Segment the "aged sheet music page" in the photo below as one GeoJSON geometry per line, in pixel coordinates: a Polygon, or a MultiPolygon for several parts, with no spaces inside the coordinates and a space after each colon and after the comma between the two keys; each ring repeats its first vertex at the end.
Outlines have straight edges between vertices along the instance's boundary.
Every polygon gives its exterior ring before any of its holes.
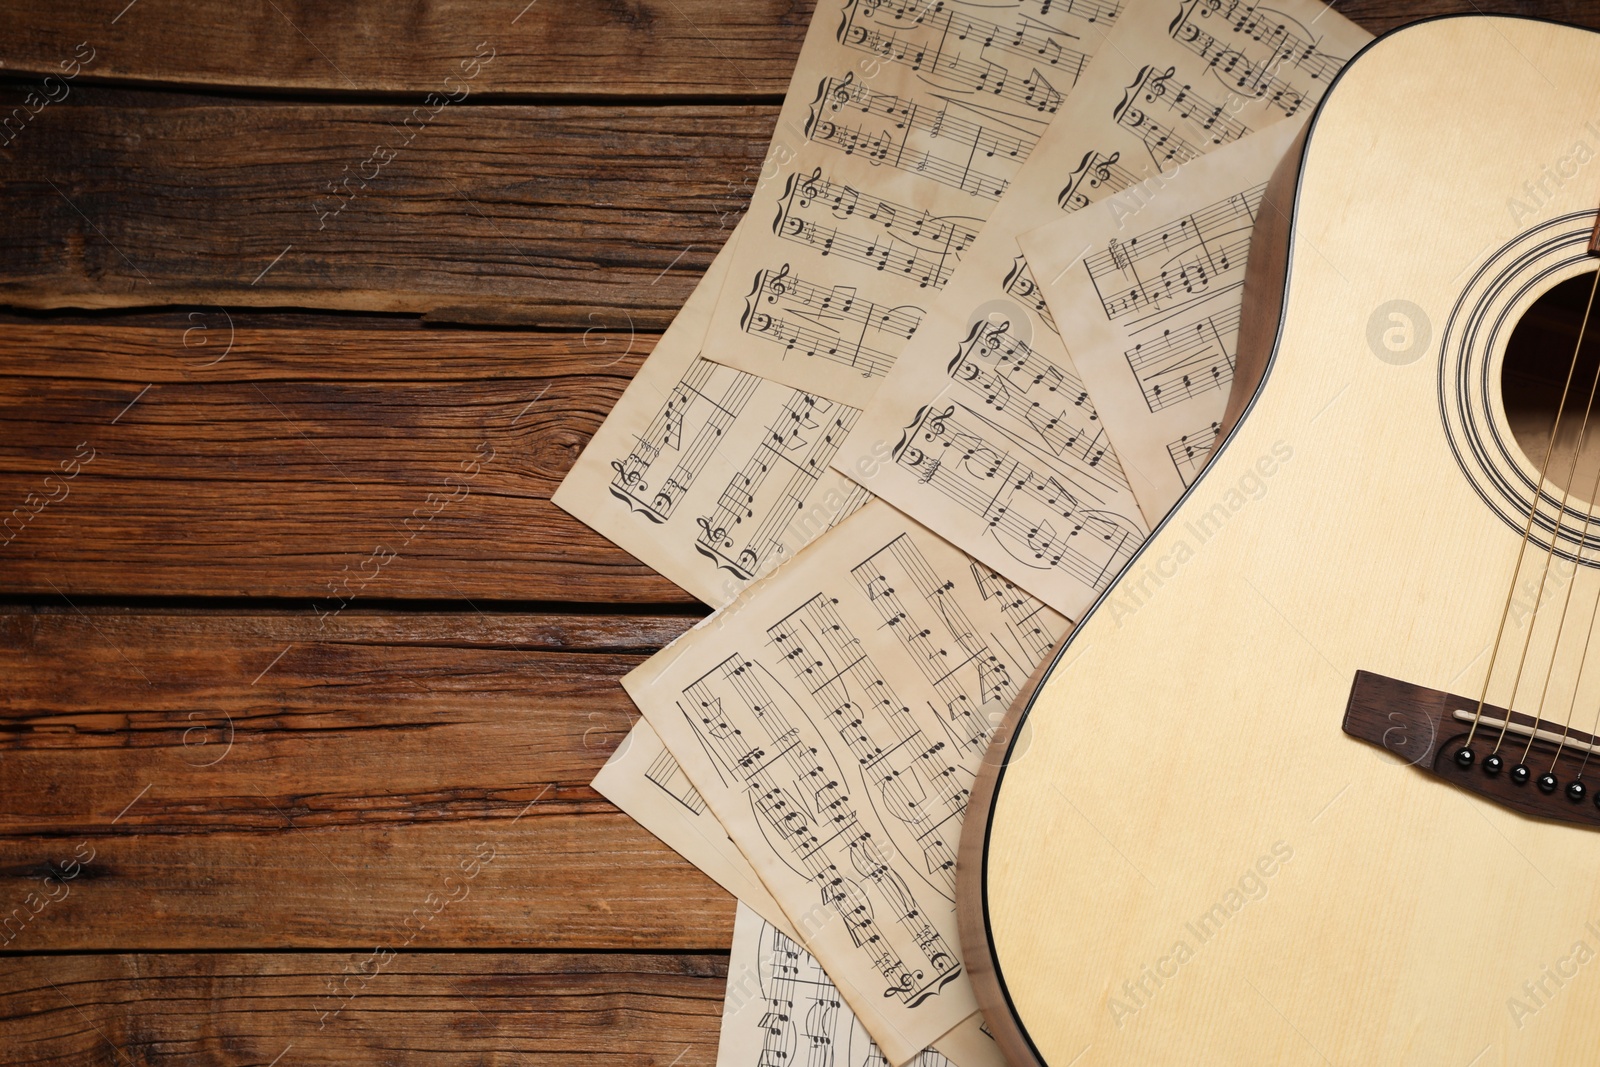
{"type": "Polygon", "coordinates": [[[1065,619],[893,509],[873,501],[727,608],[624,678],[626,688],[837,987],[892,1063],[903,1064],[976,1011],[960,956],[954,914],[955,851],[970,786],[990,735],[1026,678],[1066,629],[1065,619]]]}
{"type": "Polygon", "coordinates": [[[1015,238],[1043,222],[1115,194],[1132,208],[1149,200],[1166,184],[1181,182],[1184,165],[1258,127],[1308,111],[1339,68],[1370,35],[1312,0],[1283,0],[1272,10],[1221,0],[1131,0],[1073,95],[1070,110],[1047,131],[834,460],[840,470],[887,446],[893,457],[857,480],[1070,617],[1081,614],[1127,560],[1145,535],[1143,516],[1015,238]]]}
{"type": "Polygon", "coordinates": [[[728,280],[712,314],[703,354],[712,359],[858,408],[871,396],[946,284],[979,230],[1078,80],[1122,5],[1114,0],[822,0],[815,16],[775,132],[772,162],[752,198],[751,221],[732,258],[728,280]]]}
{"type": "Polygon", "coordinates": [[[857,484],[827,466],[858,413],[856,409],[703,360],[699,353],[710,311],[725,278],[728,256],[750,224],[742,222],[555,493],[552,501],[709,605],[727,604],[751,579],[770,570],[869,497],[857,484]]]}
{"type": "Polygon", "coordinates": [[[730,839],[647,720],[638,720],[591,784],[601,794],[742,902],[742,907],[749,907],[793,937],[783,914],[747,860],[730,839]]]}
{"type": "Polygon", "coordinates": [[[1146,516],[1154,523],[1167,513],[1205,464],[1222,418],[1232,380],[1249,242],[1265,184],[1306,120],[1298,117],[1271,125],[1185,166],[1181,177],[1138,211],[1123,209],[1114,198],[1024,234],[1018,243],[1029,264],[1044,278],[1043,295],[1146,516]]]}
{"type": "MultiPolygon", "coordinates": [[[[785,932],[742,903],[737,908],[718,1052],[719,1067],[890,1067],[886,1059],[842,999],[819,963],[785,932]]],[[[910,1061],[916,1067],[1006,1067],[993,1040],[980,1030],[981,1021],[975,1016],[962,1026],[959,1043],[969,1056],[960,1060],[930,1047],[910,1061]],[[976,1059],[966,1047],[972,1037],[978,1042],[976,1059]]]]}
{"type": "MultiPolygon", "coordinates": [[[[741,852],[730,840],[647,720],[639,720],[592,783],[596,790],[739,900],[733,956],[730,966],[729,1001],[725,1008],[719,1064],[765,1065],[759,1054],[778,1048],[768,1042],[763,1016],[770,1008],[753,1009],[747,991],[735,998],[735,979],[744,964],[755,974],[754,942],[741,951],[741,938],[754,936],[744,925],[752,922],[779,935],[761,934],[763,961],[780,946],[793,946],[807,961],[813,959],[794,943],[796,937],[783,913],[741,852]],[[740,1021],[730,1024],[730,1013],[740,1021]]],[[[926,1049],[916,1062],[924,1067],[1006,1067],[1005,1061],[976,1013],[940,1038],[935,1048],[926,1049]]],[[[826,1036],[839,1045],[838,1056],[846,1056],[839,1034],[849,1034],[850,1058],[823,1062],[883,1065],[883,1060],[847,1007],[839,1006],[833,1018],[820,1021],[826,1032],[802,1034],[808,1042],[826,1036]]],[[[792,1040],[796,1027],[812,1025],[808,1016],[796,1016],[797,1023],[785,1019],[784,1040],[792,1040]]]]}

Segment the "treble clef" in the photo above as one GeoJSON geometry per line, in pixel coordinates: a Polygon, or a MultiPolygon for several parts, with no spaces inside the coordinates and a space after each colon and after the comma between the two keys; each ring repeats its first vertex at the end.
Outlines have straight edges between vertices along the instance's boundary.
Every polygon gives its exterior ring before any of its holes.
{"type": "Polygon", "coordinates": [[[819,165],[808,177],[802,180],[799,186],[799,192],[802,207],[807,206],[825,191],[824,187],[827,183],[821,179],[822,169],[819,165]]]}
{"type": "Polygon", "coordinates": [[[855,94],[852,88],[855,73],[851,71],[835,84],[832,94],[833,99],[832,110],[837,111],[848,105],[855,94]]]}
{"type": "Polygon", "coordinates": [[[630,454],[627,464],[620,460],[612,460],[610,465],[616,473],[615,480],[630,488],[634,488],[643,491],[649,487],[643,482],[641,471],[634,468],[633,464],[642,462],[636,454],[630,454]]]}
{"type": "Polygon", "coordinates": [[[701,538],[704,542],[717,547],[728,548],[732,546],[732,541],[728,534],[727,528],[721,525],[713,526],[711,518],[702,516],[695,520],[701,531],[701,538]]]}
{"type": "Polygon", "coordinates": [[[791,288],[787,281],[791,269],[789,264],[785,263],[777,273],[768,272],[765,287],[767,294],[767,302],[775,303],[790,292],[791,288]]]}
{"type": "Polygon", "coordinates": [[[1146,100],[1153,102],[1167,95],[1169,81],[1175,77],[1175,67],[1169,67],[1165,72],[1149,79],[1145,86],[1146,100]]]}
{"type": "Polygon", "coordinates": [[[1111,153],[1108,157],[1100,157],[1098,164],[1094,169],[1095,177],[1090,183],[1091,187],[1096,187],[1100,184],[1110,180],[1111,174],[1110,168],[1118,163],[1120,156],[1120,151],[1111,153]]]}

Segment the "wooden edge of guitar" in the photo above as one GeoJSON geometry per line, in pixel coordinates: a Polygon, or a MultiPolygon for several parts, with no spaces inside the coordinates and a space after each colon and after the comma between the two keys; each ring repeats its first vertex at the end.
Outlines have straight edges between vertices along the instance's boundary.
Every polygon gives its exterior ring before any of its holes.
{"type": "MultiPolygon", "coordinates": [[[[1013,735],[1070,636],[1070,632],[1035,669],[997,729],[977,773],[966,812],[958,852],[957,879],[957,917],[965,964],[988,1029],[1012,1067],[1049,1067],[1039,1059],[1010,1008],[1000,980],[989,940],[983,896],[984,855],[989,821],[1000,771],[1013,735]]],[[[1244,287],[1233,383],[1217,439],[1222,442],[1237,423],[1262,382],[1277,336],[1286,283],[1292,210],[1309,122],[1276,168],[1265,192],[1253,231],[1244,287]]]]}

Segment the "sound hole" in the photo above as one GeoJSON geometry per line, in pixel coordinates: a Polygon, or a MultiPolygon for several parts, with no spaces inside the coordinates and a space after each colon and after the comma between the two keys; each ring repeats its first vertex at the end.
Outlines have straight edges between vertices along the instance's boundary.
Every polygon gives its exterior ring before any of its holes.
{"type": "MultiPolygon", "coordinates": [[[[1587,273],[1558,284],[1535,301],[1515,327],[1509,339],[1501,377],[1502,400],[1515,440],[1535,472],[1543,465],[1594,277],[1587,273]]],[[[1573,504],[1590,504],[1600,467],[1600,394],[1584,431],[1584,417],[1600,358],[1600,299],[1598,295],[1572,378],[1546,477],[1547,490],[1558,494],[1570,489],[1573,504]],[[1574,468],[1573,455],[1582,432],[1582,451],[1574,468]]]]}

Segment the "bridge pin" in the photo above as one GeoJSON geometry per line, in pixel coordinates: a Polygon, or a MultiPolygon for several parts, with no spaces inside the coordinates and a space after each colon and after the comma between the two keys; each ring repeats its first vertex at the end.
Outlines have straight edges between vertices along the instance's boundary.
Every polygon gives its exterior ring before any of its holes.
{"type": "Polygon", "coordinates": [[[1497,775],[1503,767],[1503,758],[1496,755],[1491,755],[1484,760],[1484,771],[1488,774],[1493,775],[1497,775]]]}
{"type": "Polygon", "coordinates": [[[1463,767],[1470,767],[1474,761],[1474,753],[1470,748],[1464,747],[1456,752],[1454,757],[1456,762],[1463,767]]]}
{"type": "Polygon", "coordinates": [[[1512,768],[1510,776],[1514,783],[1521,785],[1525,785],[1531,776],[1531,770],[1524,764],[1519,764],[1512,768]]]}
{"type": "Polygon", "coordinates": [[[1585,797],[1586,789],[1581,781],[1574,781],[1567,786],[1566,793],[1569,799],[1575,803],[1579,802],[1585,797]]]}
{"type": "Polygon", "coordinates": [[[1540,790],[1547,794],[1553,793],[1559,784],[1556,776],[1552,773],[1547,772],[1537,779],[1537,784],[1540,790]]]}

